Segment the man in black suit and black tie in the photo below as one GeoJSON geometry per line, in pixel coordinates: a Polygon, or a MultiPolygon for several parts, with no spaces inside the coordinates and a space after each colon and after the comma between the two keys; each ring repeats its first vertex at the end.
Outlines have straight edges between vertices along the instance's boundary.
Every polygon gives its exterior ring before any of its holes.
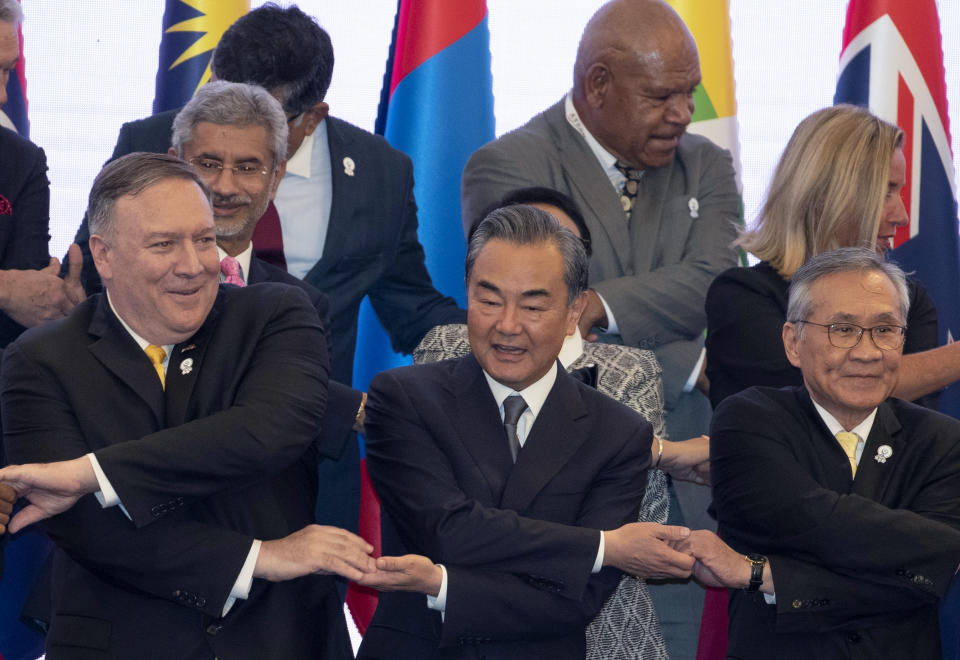
{"type": "Polygon", "coordinates": [[[327,367],[323,325],[301,289],[270,283],[243,288],[218,284],[219,266],[213,217],[205,184],[190,166],[167,154],[130,154],[105,166],[90,194],[91,250],[106,291],[86,299],[66,318],[28,331],[6,350],[2,374],[2,401],[6,450],[11,461],[28,465],[6,467],[0,477],[30,502],[10,523],[12,532],[42,518],[55,544],[47,657],[56,658],[351,658],[352,654],[339,599],[329,572],[355,579],[374,568],[368,543],[345,530],[311,525],[316,494],[316,434],[325,408],[327,367]]]}
{"type": "Polygon", "coordinates": [[[815,256],[792,276],[783,341],[788,360],[802,371],[804,386],[776,389],[756,386],[726,399],[716,410],[711,431],[711,471],[720,531],[732,550],[709,531],[694,531],[681,547],[699,558],[693,573],[708,584],[731,587],[728,657],[751,659],[941,658],[938,607],[960,563],[960,421],[889,396],[897,382],[909,301],[903,272],[869,249],[847,248],[815,256]]]}
{"type": "Polygon", "coordinates": [[[636,413],[558,368],[557,357],[565,337],[573,332],[582,309],[588,268],[582,242],[541,209],[519,205],[493,211],[472,236],[467,258],[468,330],[472,354],[460,359],[391,370],[378,375],[371,384],[366,425],[368,467],[384,508],[383,548],[386,556],[361,582],[398,592],[383,594],[359,652],[360,658],[585,658],[585,628],[617,585],[622,569],[641,576],[688,576],[694,559],[668,547],[688,534],[686,529],[636,521],[654,442],[650,424],[636,413]]]}

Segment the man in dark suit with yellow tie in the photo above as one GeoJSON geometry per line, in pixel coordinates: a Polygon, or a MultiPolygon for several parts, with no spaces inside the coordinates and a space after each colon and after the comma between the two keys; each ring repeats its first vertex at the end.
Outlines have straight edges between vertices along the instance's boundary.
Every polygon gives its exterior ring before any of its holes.
{"type": "Polygon", "coordinates": [[[190,166],[169,155],[131,154],[104,167],[90,194],[91,250],[106,292],[87,299],[66,318],[29,331],[7,349],[3,367],[2,400],[6,449],[11,461],[30,464],[6,468],[0,476],[31,502],[11,521],[11,531],[46,517],[46,528],[57,546],[52,567],[52,610],[46,650],[48,658],[177,658],[352,657],[341,606],[329,572],[355,579],[373,568],[369,544],[346,531],[311,525],[316,491],[316,435],[325,405],[327,364],[323,325],[301,289],[274,284],[247,287],[219,286],[215,229],[206,186],[190,166]]]}
{"type": "Polygon", "coordinates": [[[897,380],[909,302],[904,274],[870,249],[848,248],[822,254],[808,261],[792,278],[783,341],[788,360],[802,371],[804,386],[776,389],[757,386],[730,397],[717,408],[711,428],[711,471],[720,530],[730,549],[709,531],[694,531],[682,547],[699,558],[694,573],[706,583],[731,587],[728,657],[754,659],[941,658],[938,607],[960,563],[960,421],[889,396],[897,380]]]}

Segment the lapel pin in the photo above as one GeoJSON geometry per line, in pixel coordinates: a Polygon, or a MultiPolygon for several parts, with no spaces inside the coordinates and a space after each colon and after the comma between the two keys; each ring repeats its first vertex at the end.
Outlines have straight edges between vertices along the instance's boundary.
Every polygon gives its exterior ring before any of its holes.
{"type": "Polygon", "coordinates": [[[182,375],[188,375],[192,370],[193,366],[193,362],[192,358],[187,358],[180,363],[180,370],[182,375]]]}
{"type": "Polygon", "coordinates": [[[892,448],[888,445],[882,445],[877,449],[877,453],[874,460],[882,464],[886,462],[886,460],[892,456],[893,452],[892,448]]]}
{"type": "Polygon", "coordinates": [[[351,177],[354,176],[355,170],[355,163],[352,158],[348,156],[344,158],[342,162],[344,167],[344,171],[346,175],[351,177]]]}
{"type": "Polygon", "coordinates": [[[181,348],[179,352],[184,353],[194,349],[197,347],[193,344],[191,344],[181,348]]]}
{"type": "Polygon", "coordinates": [[[696,219],[699,215],[699,202],[695,197],[691,197],[688,202],[690,217],[696,219]]]}

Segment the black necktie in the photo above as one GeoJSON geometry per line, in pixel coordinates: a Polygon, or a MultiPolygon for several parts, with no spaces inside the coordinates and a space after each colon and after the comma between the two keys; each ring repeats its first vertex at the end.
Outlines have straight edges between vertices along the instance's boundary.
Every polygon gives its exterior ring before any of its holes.
{"type": "Polygon", "coordinates": [[[631,167],[619,161],[614,164],[616,168],[626,178],[620,193],[620,199],[627,221],[631,218],[632,213],[638,192],[639,182],[643,174],[643,170],[639,170],[631,167]]]}
{"type": "Polygon", "coordinates": [[[511,453],[513,461],[516,462],[517,456],[520,449],[519,439],[517,433],[517,424],[522,414],[527,408],[527,404],[523,398],[519,395],[511,395],[505,399],[503,403],[504,411],[504,418],[503,423],[511,453]]]}

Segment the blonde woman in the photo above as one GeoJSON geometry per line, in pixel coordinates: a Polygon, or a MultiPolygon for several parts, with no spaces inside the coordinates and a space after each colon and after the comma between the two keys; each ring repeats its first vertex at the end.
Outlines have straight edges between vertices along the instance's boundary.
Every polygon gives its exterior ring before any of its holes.
{"type": "MultiPolygon", "coordinates": [[[[733,268],[719,275],[707,294],[707,374],[710,381],[710,399],[714,407],[727,396],[754,385],[778,387],[802,383],[800,371],[786,360],[780,332],[786,319],[787,295],[790,278],[808,258],[841,247],[871,247],[882,253],[890,249],[896,229],[909,221],[900,194],[906,180],[906,164],[902,148],[903,133],[899,128],[872,115],[868,110],[850,105],[838,105],[817,111],[802,121],[793,134],[775,170],[766,199],[755,225],[740,236],[736,243],[762,260],[751,268],[733,268]]],[[[937,348],[937,318],[933,302],[920,282],[909,279],[910,308],[904,354],[900,382],[893,395],[935,406],[937,391],[960,377],[960,344],[937,348]]]]}

